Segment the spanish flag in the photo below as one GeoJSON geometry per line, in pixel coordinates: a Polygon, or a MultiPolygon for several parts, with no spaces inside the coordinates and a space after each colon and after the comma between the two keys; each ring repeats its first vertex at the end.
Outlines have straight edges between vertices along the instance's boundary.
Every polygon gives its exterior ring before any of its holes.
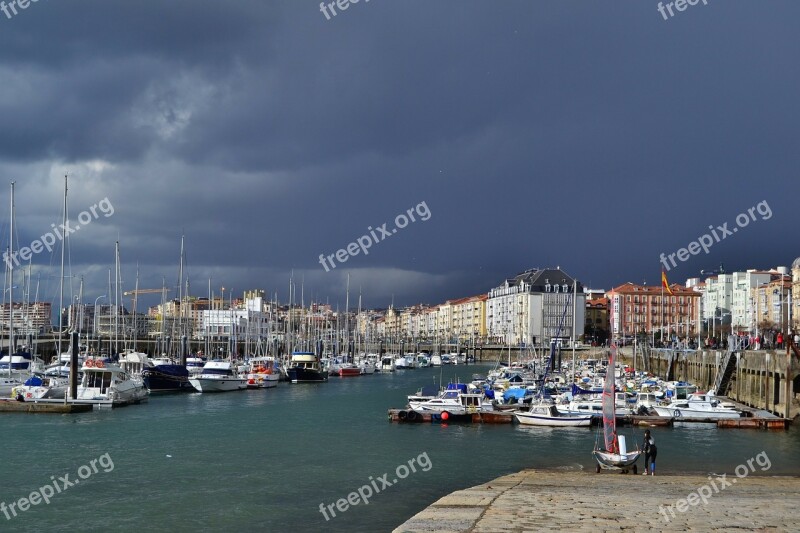
{"type": "Polygon", "coordinates": [[[662,268],[662,277],[661,275],[662,281],[662,285],[665,290],[671,295],[673,294],[669,286],[665,271],[662,268]]]}

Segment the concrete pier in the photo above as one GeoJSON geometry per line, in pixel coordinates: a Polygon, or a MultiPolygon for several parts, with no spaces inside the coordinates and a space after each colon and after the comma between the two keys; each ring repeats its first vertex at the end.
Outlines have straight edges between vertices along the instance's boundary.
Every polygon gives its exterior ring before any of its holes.
{"type": "Polygon", "coordinates": [[[732,473],[725,478],[711,477],[718,491],[714,491],[708,477],[692,475],[640,476],[606,473],[567,472],[526,470],[467,489],[455,492],[442,498],[395,529],[394,533],[429,532],[470,532],[579,531],[591,532],[628,530],[637,531],[796,531],[796,507],[800,497],[800,477],[758,477],[754,474],[739,479],[732,473]],[[699,498],[698,490],[704,495],[710,491],[704,502],[699,498]]]}

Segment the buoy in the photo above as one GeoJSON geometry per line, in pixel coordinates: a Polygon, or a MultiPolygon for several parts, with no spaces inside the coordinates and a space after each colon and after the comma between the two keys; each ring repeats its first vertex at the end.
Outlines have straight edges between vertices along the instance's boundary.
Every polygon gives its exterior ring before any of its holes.
{"type": "Polygon", "coordinates": [[[450,416],[449,412],[445,411],[441,413],[441,419],[446,421],[448,420],[450,416]]]}

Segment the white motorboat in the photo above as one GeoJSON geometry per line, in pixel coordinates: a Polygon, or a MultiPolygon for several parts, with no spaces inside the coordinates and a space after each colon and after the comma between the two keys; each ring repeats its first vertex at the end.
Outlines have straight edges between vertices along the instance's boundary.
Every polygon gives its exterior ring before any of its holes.
{"type": "Polygon", "coordinates": [[[189,381],[194,388],[199,392],[226,392],[230,391],[243,390],[247,388],[247,379],[238,375],[234,370],[233,365],[227,361],[210,361],[205,364],[201,373],[190,376],[189,381]]]}
{"type": "Polygon", "coordinates": [[[149,391],[140,380],[135,380],[117,364],[99,359],[86,359],[81,369],[82,378],[77,388],[75,403],[88,403],[100,405],[117,406],[143,402],[148,399],[149,391]]]}
{"type": "Polygon", "coordinates": [[[260,356],[251,358],[249,362],[246,377],[247,380],[246,384],[248,388],[271,388],[276,387],[280,378],[280,370],[273,356],[260,356]]]}
{"type": "Polygon", "coordinates": [[[367,359],[358,363],[358,367],[362,375],[370,375],[375,373],[376,369],[375,363],[367,359]]]}
{"type": "Polygon", "coordinates": [[[409,366],[409,361],[404,356],[400,356],[396,358],[395,357],[393,364],[395,368],[399,370],[402,369],[413,368],[409,366]]]}
{"type": "Polygon", "coordinates": [[[420,368],[426,368],[431,366],[429,356],[425,353],[419,353],[416,357],[417,367],[420,368]]]}
{"type": "Polygon", "coordinates": [[[431,356],[430,362],[431,366],[438,367],[442,365],[442,360],[441,356],[437,354],[438,355],[435,355],[431,356]]]}
{"type": "Polygon", "coordinates": [[[565,414],[559,411],[554,404],[544,403],[533,403],[528,411],[514,411],[515,418],[520,424],[538,426],[563,427],[585,427],[591,424],[592,414],[586,414],[577,415],[565,414]]]}
{"type": "Polygon", "coordinates": [[[413,410],[420,413],[429,412],[442,413],[446,412],[453,415],[468,414],[482,412],[495,411],[491,402],[485,398],[483,391],[471,393],[467,391],[467,386],[464,384],[450,384],[447,389],[438,396],[434,398],[423,401],[416,401],[409,398],[409,407],[413,410]]]}
{"type": "Polygon", "coordinates": [[[707,393],[697,393],[691,394],[684,400],[675,400],[664,406],[657,406],[653,407],[658,416],[680,418],[720,419],[737,418],[741,418],[741,411],[731,407],[722,405],[719,399],[714,396],[713,391],[707,393]]]}
{"type": "Polygon", "coordinates": [[[395,370],[394,359],[393,355],[385,355],[381,358],[378,369],[382,372],[391,372],[395,370]]]}
{"type": "Polygon", "coordinates": [[[196,357],[186,357],[186,367],[190,375],[190,376],[202,374],[204,366],[206,362],[203,358],[198,356],[196,357]]]}
{"type": "Polygon", "coordinates": [[[43,372],[45,368],[44,361],[39,357],[28,352],[18,352],[9,357],[7,353],[0,358],[0,376],[9,377],[16,377],[24,380],[31,376],[35,372],[43,372]],[[9,369],[9,360],[10,362],[10,372],[9,369]]]}

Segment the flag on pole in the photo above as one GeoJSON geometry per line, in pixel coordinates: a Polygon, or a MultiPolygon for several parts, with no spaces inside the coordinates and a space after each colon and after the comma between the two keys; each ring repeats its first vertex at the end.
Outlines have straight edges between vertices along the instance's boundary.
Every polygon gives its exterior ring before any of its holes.
{"type": "Polygon", "coordinates": [[[662,267],[662,285],[665,290],[671,295],[673,294],[669,286],[669,284],[666,276],[666,272],[665,272],[662,267]]]}

